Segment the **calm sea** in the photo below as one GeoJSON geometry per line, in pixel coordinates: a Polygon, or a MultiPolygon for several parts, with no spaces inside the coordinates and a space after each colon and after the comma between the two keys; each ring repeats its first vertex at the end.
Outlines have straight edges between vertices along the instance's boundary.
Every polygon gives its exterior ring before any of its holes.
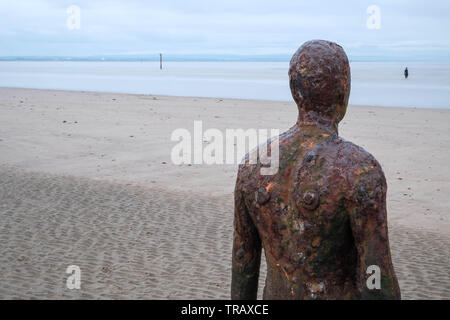
{"type": "MultiPolygon", "coordinates": [[[[17,61],[0,61],[0,87],[11,87],[76,90],[110,92],[166,95],[257,99],[291,101],[287,71],[289,62],[164,62],[163,70],[159,70],[159,62],[81,62],[61,61],[57,62],[17,61]]],[[[352,86],[350,103],[364,105],[417,107],[424,108],[450,108],[450,63],[410,62],[351,62],[352,86]],[[405,80],[403,74],[404,67],[409,68],[409,78],[405,80]]]]}

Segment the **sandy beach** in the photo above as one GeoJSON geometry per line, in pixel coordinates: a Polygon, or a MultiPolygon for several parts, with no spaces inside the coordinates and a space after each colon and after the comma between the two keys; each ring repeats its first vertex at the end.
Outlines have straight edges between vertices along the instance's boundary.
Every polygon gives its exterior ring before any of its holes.
{"type": "MultiPolygon", "coordinates": [[[[0,298],[43,299],[120,299],[229,299],[233,210],[233,192],[237,169],[235,165],[173,165],[170,156],[175,142],[171,141],[171,133],[178,128],[193,130],[194,121],[201,120],[205,129],[276,128],[283,132],[295,123],[297,112],[295,103],[251,100],[181,97],[26,89],[0,88],[0,298]],[[82,269],[81,290],[66,289],[66,267],[77,264],[82,269]]],[[[383,167],[388,185],[388,210],[389,232],[394,265],[399,281],[403,299],[450,299],[450,168],[450,109],[397,108],[350,105],[338,131],[342,137],[363,147],[375,156],[383,167]]],[[[260,290],[264,281],[264,264],[260,290]]]]}

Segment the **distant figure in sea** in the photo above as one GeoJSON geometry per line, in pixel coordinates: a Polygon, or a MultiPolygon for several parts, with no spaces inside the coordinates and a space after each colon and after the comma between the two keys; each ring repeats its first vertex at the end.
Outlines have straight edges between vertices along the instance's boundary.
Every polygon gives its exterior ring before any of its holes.
{"type": "Polygon", "coordinates": [[[406,67],[404,71],[405,80],[406,78],[407,80],[409,73],[408,68],[406,67]]]}
{"type": "Polygon", "coordinates": [[[338,136],[338,124],[345,115],[350,92],[350,68],[347,56],[341,46],[328,41],[316,40],[307,42],[300,47],[291,59],[289,73],[291,91],[299,112],[296,124],[279,137],[279,171],[273,175],[260,175],[262,163],[248,164],[254,153],[247,154],[245,164],[240,165],[235,190],[235,204],[231,299],[255,299],[257,294],[261,252],[264,247],[267,269],[263,299],[400,299],[400,290],[392,263],[388,235],[386,204],[386,181],[381,167],[374,157],[362,148],[338,136]]]}

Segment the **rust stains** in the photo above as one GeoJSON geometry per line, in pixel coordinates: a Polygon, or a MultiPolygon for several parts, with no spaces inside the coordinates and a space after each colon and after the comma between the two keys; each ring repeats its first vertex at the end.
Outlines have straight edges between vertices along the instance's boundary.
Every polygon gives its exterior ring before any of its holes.
{"type": "Polygon", "coordinates": [[[236,299],[256,299],[261,253],[263,247],[268,268],[264,299],[400,299],[400,291],[392,264],[388,236],[386,206],[386,181],[380,165],[367,151],[338,136],[338,124],[345,115],[350,91],[350,68],[346,54],[340,46],[329,41],[315,40],[304,43],[292,57],[289,69],[289,78],[292,95],[298,107],[298,118],[294,126],[279,137],[279,170],[274,176],[260,176],[260,163],[250,165],[248,161],[240,166],[235,189],[235,208],[231,298],[236,299]],[[381,271],[381,290],[369,290],[366,285],[367,276],[366,271],[369,265],[377,265],[381,271]]]}

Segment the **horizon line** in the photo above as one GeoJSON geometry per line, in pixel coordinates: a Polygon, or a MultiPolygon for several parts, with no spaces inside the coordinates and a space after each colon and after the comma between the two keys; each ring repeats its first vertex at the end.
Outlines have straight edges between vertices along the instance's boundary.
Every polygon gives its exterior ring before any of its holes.
{"type": "MultiPolygon", "coordinates": [[[[57,55],[8,55],[0,56],[0,61],[75,61],[83,62],[81,61],[114,62],[135,62],[158,61],[160,60],[159,52],[154,54],[103,54],[79,56],[57,55]]],[[[163,60],[173,62],[289,62],[291,58],[291,54],[165,54],[163,52],[163,60]]],[[[417,56],[413,57],[397,56],[383,56],[361,55],[349,55],[349,62],[389,62],[404,61],[427,62],[450,62],[450,57],[446,56],[417,56]]]]}

